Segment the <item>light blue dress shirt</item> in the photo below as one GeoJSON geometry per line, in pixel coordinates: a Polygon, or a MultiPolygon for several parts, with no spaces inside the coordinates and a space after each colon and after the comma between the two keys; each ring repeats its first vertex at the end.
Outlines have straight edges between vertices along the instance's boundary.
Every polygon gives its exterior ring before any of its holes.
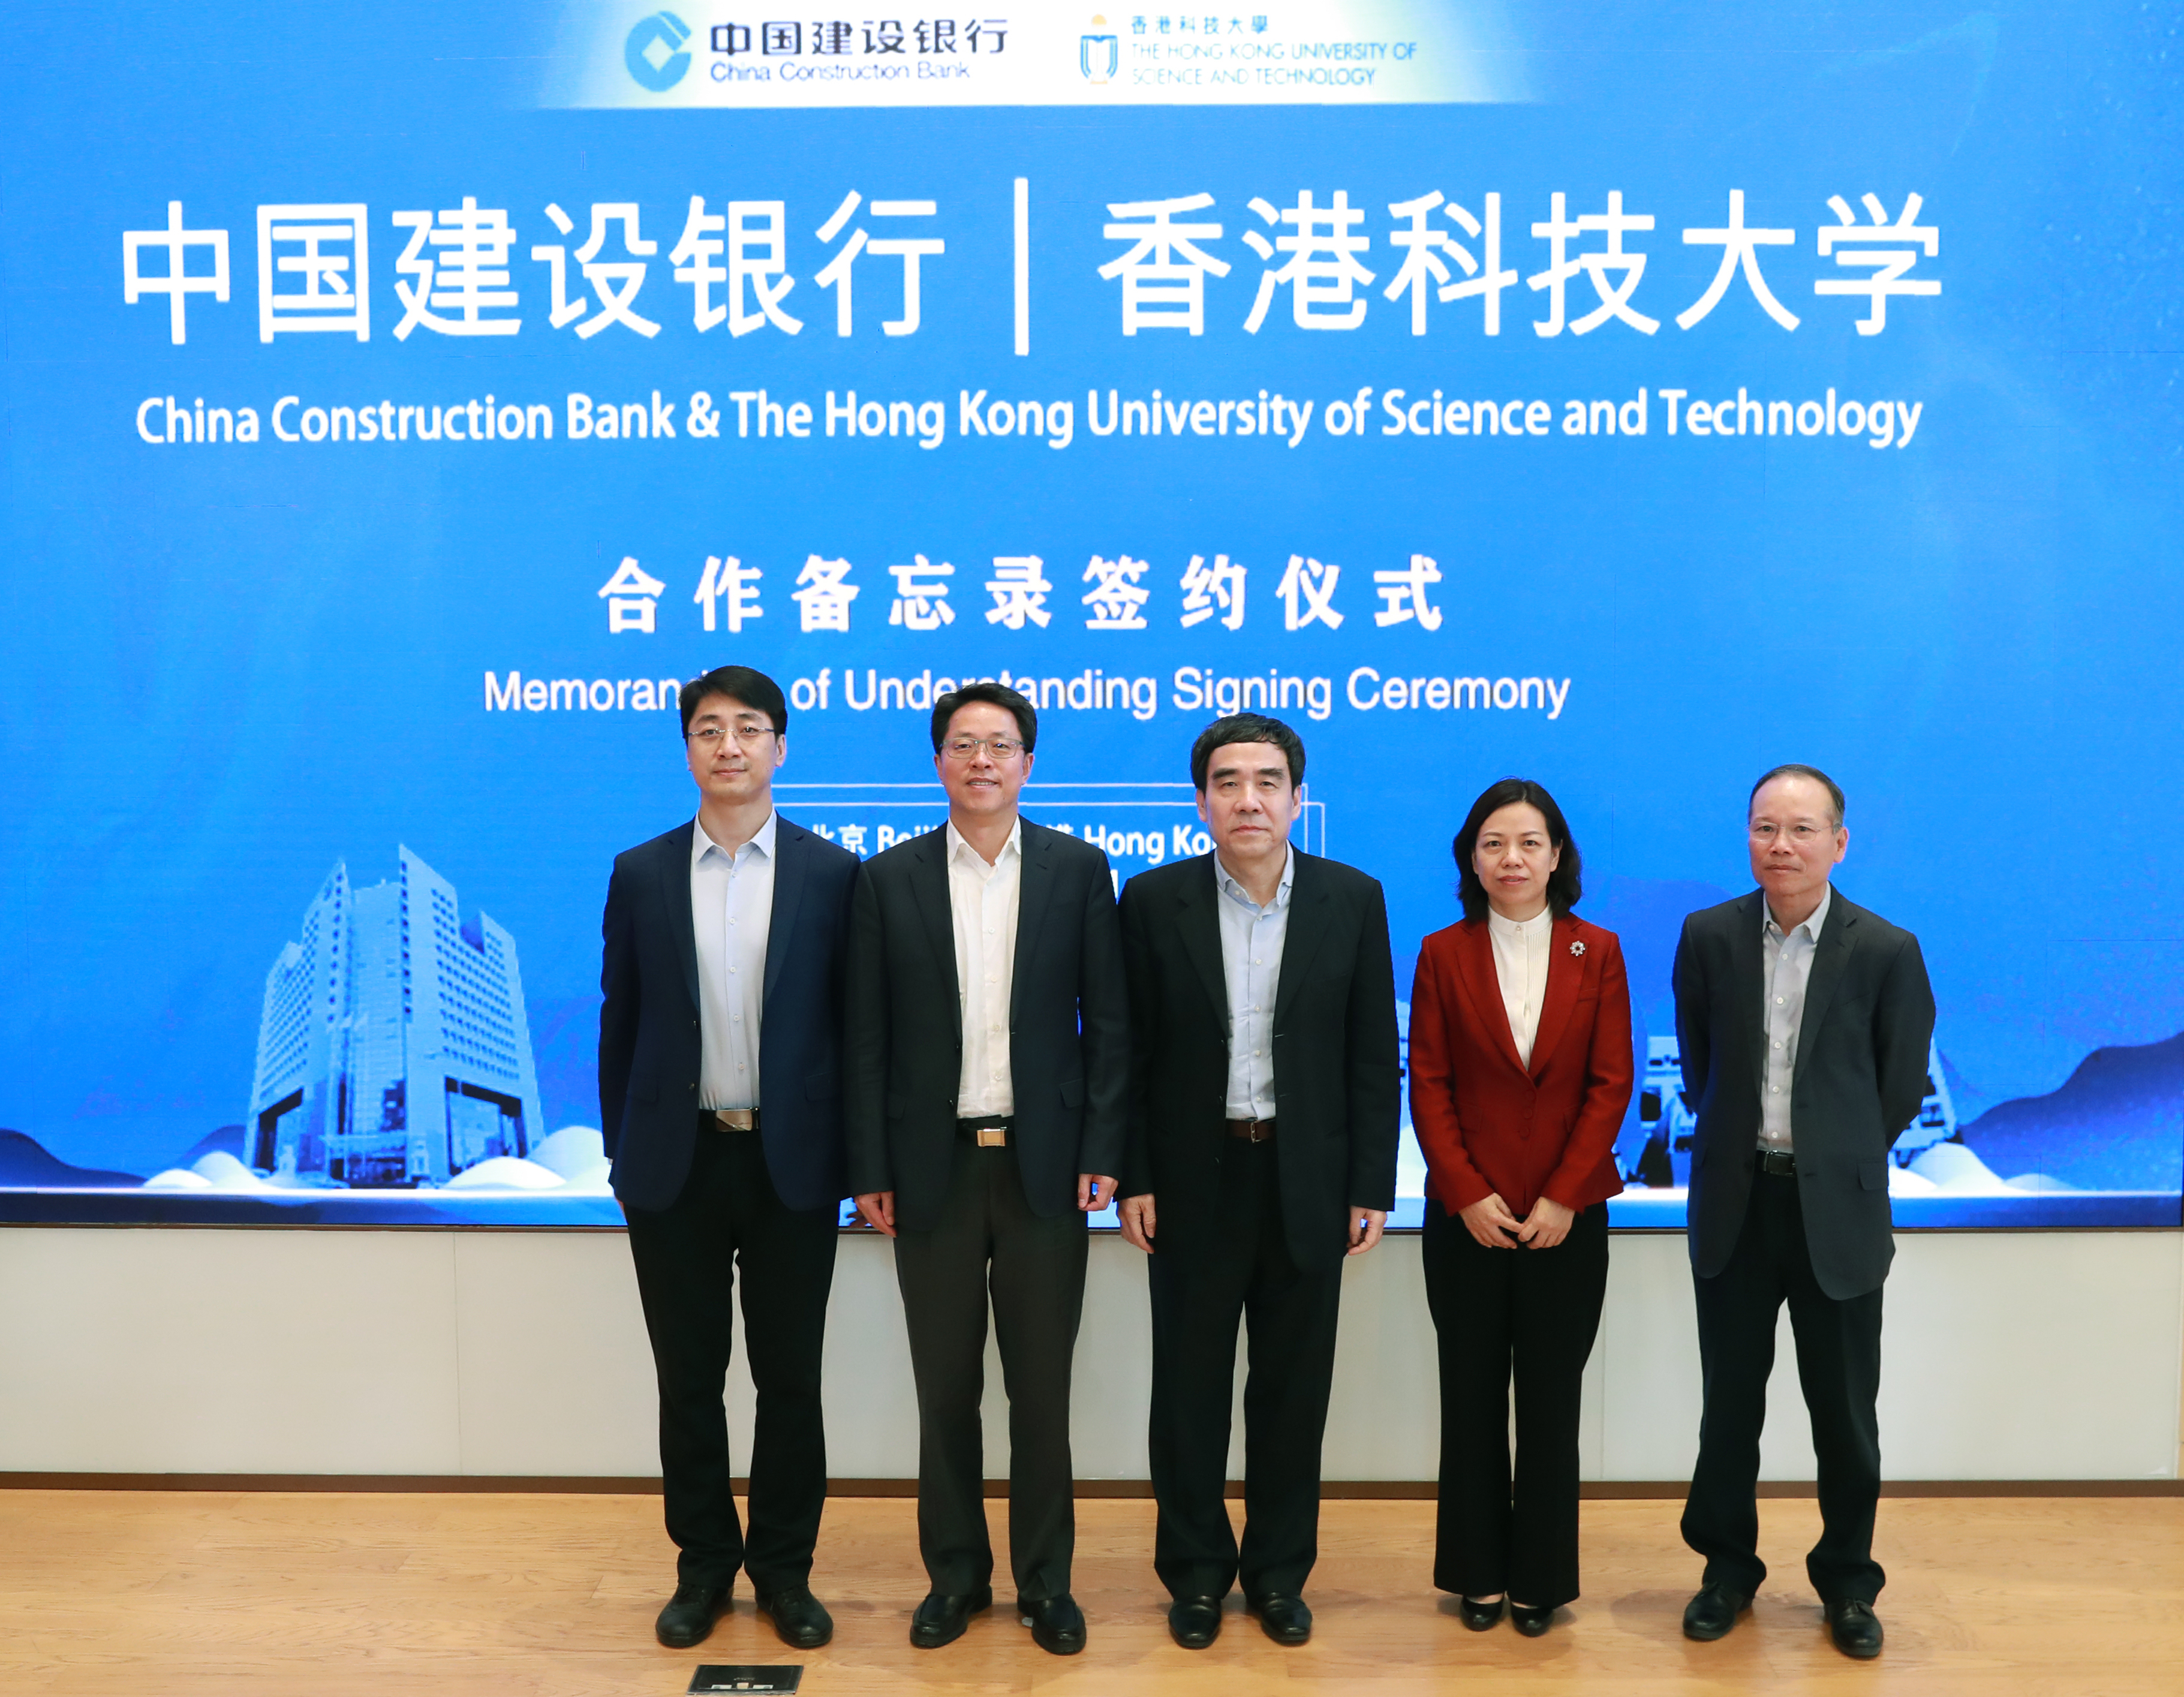
{"type": "Polygon", "coordinates": [[[1286,844],[1283,873],[1273,899],[1263,906],[1255,904],[1245,888],[1215,858],[1219,924],[1228,1014],[1229,1048],[1226,1112],[1228,1118],[1270,1120],[1276,1116],[1273,1023],[1293,882],[1295,851],[1286,844]]]}
{"type": "Polygon", "coordinates": [[[1769,1043],[1761,1086],[1762,1123],[1759,1141],[1762,1149],[1787,1153],[1794,1151],[1791,1107],[1795,1070],[1810,971],[1832,900],[1831,887],[1826,887],[1818,908],[1785,937],[1763,897],[1763,982],[1766,1000],[1763,1015],[1769,1043]]]}
{"type": "Polygon", "coordinates": [[[705,1109],[757,1109],[760,1104],[759,1065],[764,980],[775,875],[777,815],[771,812],[757,833],[732,853],[710,839],[699,821],[693,832],[690,887],[700,993],[701,1060],[699,1105],[705,1109]]]}

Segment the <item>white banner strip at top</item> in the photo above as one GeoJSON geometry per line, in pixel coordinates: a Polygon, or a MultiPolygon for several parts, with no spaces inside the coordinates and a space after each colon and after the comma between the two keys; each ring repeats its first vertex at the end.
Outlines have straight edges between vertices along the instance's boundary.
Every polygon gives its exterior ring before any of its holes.
{"type": "Polygon", "coordinates": [[[1516,43],[1496,0],[1254,0],[1248,8],[1228,0],[1184,12],[1166,6],[1055,6],[1050,0],[920,0],[948,15],[842,16],[830,0],[673,0],[682,9],[646,11],[631,0],[570,0],[538,102],[544,108],[789,108],[1165,105],[1173,106],[1510,103],[1529,99],[1516,43]]]}

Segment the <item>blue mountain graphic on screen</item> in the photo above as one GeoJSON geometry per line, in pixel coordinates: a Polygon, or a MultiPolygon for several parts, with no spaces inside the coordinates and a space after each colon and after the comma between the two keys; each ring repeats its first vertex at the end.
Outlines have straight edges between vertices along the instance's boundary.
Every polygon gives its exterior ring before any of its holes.
{"type": "Polygon", "coordinates": [[[220,1127],[199,1139],[176,1159],[165,1164],[170,1167],[188,1168],[207,1155],[220,1153],[241,1160],[245,1157],[248,1144],[244,1126],[235,1124],[220,1127]]]}
{"type": "Polygon", "coordinates": [[[140,1175],[77,1167],[55,1158],[33,1138],[18,1131],[0,1129],[0,1188],[108,1188],[138,1187],[143,1182],[140,1175]]]}
{"type": "Polygon", "coordinates": [[[2003,1102],[1964,1127],[1964,1140],[1992,1171],[2005,1177],[2036,1171],[2078,1188],[2175,1193],[2184,1187],[2184,1032],[2154,1043],[2100,1048],[2086,1057],[2061,1087],[2047,1095],[2003,1102]]]}

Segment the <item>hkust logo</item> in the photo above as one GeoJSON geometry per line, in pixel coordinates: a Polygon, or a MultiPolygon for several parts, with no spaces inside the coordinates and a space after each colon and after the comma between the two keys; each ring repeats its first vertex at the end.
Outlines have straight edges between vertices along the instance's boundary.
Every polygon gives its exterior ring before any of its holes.
{"type": "MultiPolygon", "coordinates": [[[[1114,33],[1087,33],[1080,36],[1079,72],[1093,86],[1103,86],[1111,82],[1119,69],[1119,37],[1114,33]]],[[[1107,21],[1103,15],[1095,14],[1089,22],[1093,31],[1106,31],[1107,21]]]]}
{"type": "Polygon", "coordinates": [[[634,26],[626,42],[625,61],[631,75],[641,86],[652,92],[666,92],[678,84],[688,69],[692,54],[683,47],[691,34],[690,28],[671,12],[662,11],[643,19],[634,26]]]}

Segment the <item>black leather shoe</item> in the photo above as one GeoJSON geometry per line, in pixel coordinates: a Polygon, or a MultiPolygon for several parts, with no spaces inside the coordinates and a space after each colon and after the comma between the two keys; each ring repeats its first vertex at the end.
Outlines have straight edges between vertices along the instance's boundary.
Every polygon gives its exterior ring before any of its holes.
{"type": "Polygon", "coordinates": [[[1051,1655],[1069,1655],[1081,1652],[1086,1644],[1086,1627],[1083,1612],[1069,1594],[1066,1593],[1033,1602],[1018,1598],[1017,1606],[1021,1622],[1029,1627],[1034,1643],[1051,1655]]]}
{"type": "Polygon", "coordinates": [[[1504,1611],[1504,1600],[1499,1597],[1490,1602],[1479,1601],[1467,1596],[1459,1598],[1461,1619],[1467,1627],[1475,1632],[1487,1631],[1500,1622],[1504,1611]]]}
{"type": "Polygon", "coordinates": [[[755,1594],[757,1611],[770,1617],[777,1636],[784,1644],[799,1650],[813,1650],[827,1644],[833,1635],[833,1623],[828,1612],[806,1586],[800,1585],[755,1594]]]}
{"type": "Polygon", "coordinates": [[[1219,1634],[1222,1622],[1221,1600],[1209,1596],[1175,1599],[1167,1613],[1169,1632],[1178,1644],[1187,1650],[1201,1650],[1212,1644],[1219,1634]]]}
{"type": "Polygon", "coordinates": [[[1733,1628],[1740,1614],[1750,1605],[1751,1599],[1720,1583],[1707,1583],[1693,1596],[1684,1612],[1682,1631],[1687,1638],[1700,1641],[1714,1641],[1724,1636],[1733,1628]]]}
{"type": "Polygon", "coordinates": [[[1513,1600],[1509,1605],[1509,1613],[1513,1625],[1520,1634],[1533,1638],[1542,1636],[1548,1631],[1556,1610],[1552,1607],[1535,1607],[1517,1604],[1513,1600]]]}
{"type": "Polygon", "coordinates": [[[1847,1655],[1858,1659],[1869,1659],[1880,1655],[1883,1644],[1883,1628],[1869,1604],[1852,1600],[1827,1605],[1825,1614],[1831,1637],[1836,1647],[1847,1655]]]}
{"type": "Polygon", "coordinates": [[[659,1643],[673,1649],[688,1649],[704,1641],[710,1633],[716,1617],[730,1605],[733,1583],[686,1583],[679,1584],[672,1598],[661,1610],[655,1625],[659,1643]]]}
{"type": "Polygon", "coordinates": [[[953,1595],[929,1593],[915,1611],[909,1636],[913,1646],[923,1649],[938,1648],[963,1635],[970,1616],[992,1606],[991,1588],[982,1588],[974,1593],[953,1595]]]}
{"type": "Polygon", "coordinates": [[[1245,1600],[1247,1611],[1256,1616],[1267,1637],[1284,1646],[1301,1645],[1310,1639],[1312,1623],[1311,1611],[1301,1597],[1269,1594],[1245,1600]]]}

